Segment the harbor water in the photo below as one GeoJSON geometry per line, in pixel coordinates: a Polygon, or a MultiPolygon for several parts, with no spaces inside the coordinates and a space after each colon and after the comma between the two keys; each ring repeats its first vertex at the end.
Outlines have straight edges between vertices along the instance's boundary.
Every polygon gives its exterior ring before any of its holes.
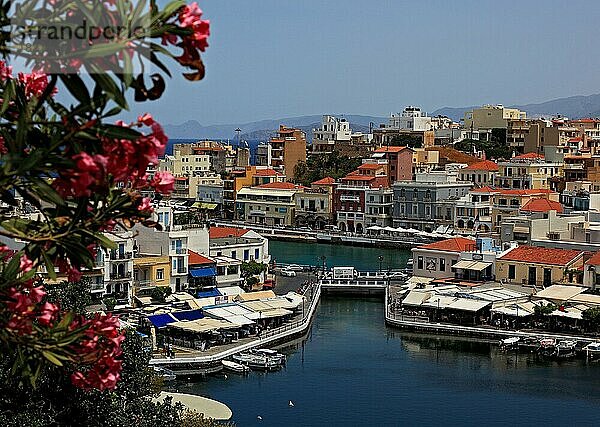
{"type": "MultiPolygon", "coordinates": [[[[282,371],[266,373],[253,372],[245,377],[223,371],[203,379],[192,379],[173,384],[177,391],[203,395],[226,403],[233,411],[233,420],[240,426],[274,426],[425,425],[596,425],[600,425],[600,363],[575,360],[557,362],[539,360],[534,354],[503,353],[494,343],[475,340],[412,334],[386,327],[383,318],[383,302],[379,299],[325,298],[321,301],[310,335],[280,349],[289,356],[287,365],[282,371]]],[[[340,259],[345,266],[356,260],[348,256],[348,250],[362,263],[358,269],[373,263],[382,252],[378,249],[337,247],[310,251],[306,259],[329,252],[332,261],[340,259]]],[[[272,242],[271,253],[283,258],[293,253],[294,259],[282,259],[281,262],[307,263],[297,258],[298,244],[272,242]]],[[[397,258],[408,256],[406,252],[397,258]]]]}

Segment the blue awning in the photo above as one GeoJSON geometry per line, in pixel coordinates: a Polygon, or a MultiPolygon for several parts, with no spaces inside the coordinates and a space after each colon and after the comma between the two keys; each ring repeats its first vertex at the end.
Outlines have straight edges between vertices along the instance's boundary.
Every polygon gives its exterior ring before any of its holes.
{"type": "Polygon", "coordinates": [[[176,322],[177,320],[173,318],[170,314],[166,313],[167,314],[162,314],[147,316],[147,318],[155,327],[160,328],[167,326],[168,324],[176,322]]]}
{"type": "Polygon", "coordinates": [[[202,268],[194,268],[189,270],[190,275],[194,278],[210,277],[214,277],[217,275],[216,272],[216,268],[214,267],[204,267],[202,268]]]}
{"type": "Polygon", "coordinates": [[[211,290],[198,292],[198,298],[218,297],[222,295],[218,289],[216,288],[212,289],[211,290]]]}
{"type": "Polygon", "coordinates": [[[203,318],[204,316],[201,310],[188,310],[186,311],[172,312],[171,314],[177,319],[180,321],[187,320],[187,321],[191,321],[203,318]]]}

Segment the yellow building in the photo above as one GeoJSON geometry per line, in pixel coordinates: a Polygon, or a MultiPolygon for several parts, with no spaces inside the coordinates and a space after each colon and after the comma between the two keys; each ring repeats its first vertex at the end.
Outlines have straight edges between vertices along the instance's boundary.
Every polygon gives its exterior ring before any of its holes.
{"type": "Polygon", "coordinates": [[[556,190],[553,186],[563,175],[563,168],[564,166],[562,162],[553,162],[545,161],[544,156],[533,153],[527,153],[523,155],[516,156],[507,161],[498,163],[498,172],[495,177],[495,185],[500,188],[511,189],[549,189],[556,190]]]}
{"type": "Polygon", "coordinates": [[[507,108],[501,105],[486,105],[464,113],[464,126],[467,132],[472,130],[475,131],[497,129],[507,129],[509,120],[522,119],[526,119],[526,113],[517,109],[511,108],[507,108]]]}
{"type": "Polygon", "coordinates": [[[170,273],[171,269],[169,256],[145,255],[133,258],[134,272],[134,294],[137,294],[140,290],[149,289],[155,287],[166,287],[170,286],[170,273]]]}
{"type": "Polygon", "coordinates": [[[538,288],[547,287],[557,283],[577,283],[581,278],[582,269],[584,264],[584,255],[583,251],[529,246],[520,246],[511,250],[496,260],[496,279],[502,282],[533,286],[538,288]]]}

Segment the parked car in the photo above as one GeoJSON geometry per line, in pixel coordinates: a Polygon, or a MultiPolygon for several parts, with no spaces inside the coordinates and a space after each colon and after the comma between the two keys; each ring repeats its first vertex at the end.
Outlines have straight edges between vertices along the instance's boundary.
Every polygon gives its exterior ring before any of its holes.
{"type": "Polygon", "coordinates": [[[280,272],[280,273],[282,276],[291,277],[296,277],[297,274],[296,273],[294,270],[286,269],[282,269],[280,272]]]}
{"type": "Polygon", "coordinates": [[[286,267],[287,270],[296,271],[303,271],[304,269],[305,268],[301,266],[296,264],[291,264],[286,267]]]}

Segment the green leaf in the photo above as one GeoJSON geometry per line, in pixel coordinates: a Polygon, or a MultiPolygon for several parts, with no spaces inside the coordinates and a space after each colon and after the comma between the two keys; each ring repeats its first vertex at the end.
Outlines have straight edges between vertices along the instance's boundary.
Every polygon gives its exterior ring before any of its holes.
{"type": "Polygon", "coordinates": [[[85,104],[90,102],[90,95],[86,86],[82,79],[78,75],[74,74],[61,74],[60,77],[63,82],[67,88],[68,91],[80,101],[80,103],[85,104]]]}
{"type": "Polygon", "coordinates": [[[42,350],[42,354],[46,359],[52,363],[57,366],[63,366],[63,363],[59,360],[55,354],[49,351],[44,350],[43,352],[42,350]]]}

